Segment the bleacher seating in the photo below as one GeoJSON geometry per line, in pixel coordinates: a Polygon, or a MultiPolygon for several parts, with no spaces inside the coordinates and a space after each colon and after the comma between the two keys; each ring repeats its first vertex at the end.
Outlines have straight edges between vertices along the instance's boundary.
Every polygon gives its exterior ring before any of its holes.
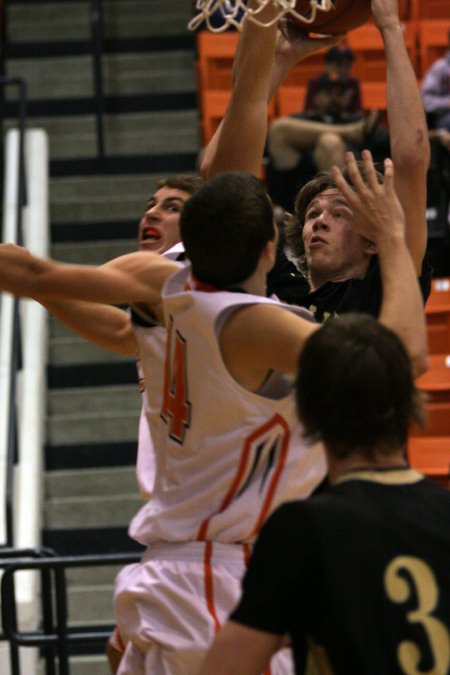
{"type": "Polygon", "coordinates": [[[449,5],[448,0],[407,0],[410,4],[410,19],[414,20],[435,19],[449,19],[449,5]]]}
{"type": "Polygon", "coordinates": [[[239,36],[237,32],[228,32],[217,34],[205,30],[199,32],[197,36],[198,70],[200,89],[231,90],[231,76],[233,60],[239,36]]]}
{"type": "MultiPolygon", "coordinates": [[[[355,53],[356,57],[352,67],[352,74],[359,78],[362,82],[369,81],[384,81],[386,76],[386,62],[383,43],[380,33],[373,23],[369,22],[354,30],[350,31],[347,36],[346,40],[348,44],[355,53]]],[[[411,61],[417,73],[416,29],[416,27],[414,23],[404,23],[404,30],[405,41],[411,61]]]]}
{"type": "Polygon", "coordinates": [[[307,86],[291,85],[283,85],[279,89],[276,98],[276,108],[278,116],[284,116],[299,112],[303,110],[304,106],[307,86]]]}
{"type": "Polygon", "coordinates": [[[422,20],[417,22],[418,41],[419,49],[420,66],[422,76],[437,59],[443,56],[444,52],[448,49],[449,41],[448,36],[450,29],[450,9],[448,1],[447,4],[447,11],[446,20],[442,19],[436,20],[422,20]]]}
{"type": "Polygon", "coordinates": [[[427,325],[429,347],[430,353],[435,354],[450,353],[450,278],[437,278],[432,280],[432,289],[425,308],[427,325]]]}
{"type": "Polygon", "coordinates": [[[408,447],[408,454],[411,465],[429,477],[450,488],[450,353],[432,354],[430,358],[429,370],[417,380],[416,384],[426,395],[427,424],[425,429],[421,429],[415,425],[411,425],[408,447]]]}
{"type": "MultiPolygon", "coordinates": [[[[227,98],[223,93],[231,90],[232,66],[239,35],[235,30],[219,34],[203,30],[197,34],[198,72],[203,140],[206,144],[219,123],[220,116],[225,112],[227,98]]],[[[414,68],[419,81],[431,64],[443,54],[448,45],[448,33],[450,29],[449,0],[402,0],[400,7],[406,44],[414,68]]],[[[362,99],[365,110],[379,109],[382,113],[386,111],[386,63],[382,39],[373,21],[369,22],[349,32],[345,41],[357,55],[351,72],[361,80],[362,99]]],[[[326,50],[321,50],[296,66],[289,74],[281,87],[270,112],[270,116],[291,114],[302,109],[306,87],[310,78],[323,71],[323,57],[326,50]]]]}
{"type": "Polygon", "coordinates": [[[450,488],[450,436],[444,437],[430,437],[413,437],[409,439],[408,448],[408,455],[411,466],[412,466],[422,473],[445,487],[450,488]]]}
{"type": "Polygon", "coordinates": [[[411,427],[411,435],[416,436],[450,436],[450,354],[445,353],[441,354],[431,354],[429,358],[429,368],[427,372],[419,378],[416,383],[419,389],[425,392],[427,397],[426,406],[428,417],[426,429],[422,430],[415,426],[411,427]]]}

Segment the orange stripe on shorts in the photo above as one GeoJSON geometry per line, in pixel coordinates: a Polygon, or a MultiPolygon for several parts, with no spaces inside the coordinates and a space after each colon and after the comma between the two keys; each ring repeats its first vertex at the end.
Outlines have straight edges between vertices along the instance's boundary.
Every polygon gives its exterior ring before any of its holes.
{"type": "Polygon", "coordinates": [[[214,599],[214,589],[212,568],[211,563],[213,542],[207,541],[205,544],[204,567],[205,592],[207,607],[214,623],[216,633],[220,630],[221,624],[217,617],[214,599]]]}

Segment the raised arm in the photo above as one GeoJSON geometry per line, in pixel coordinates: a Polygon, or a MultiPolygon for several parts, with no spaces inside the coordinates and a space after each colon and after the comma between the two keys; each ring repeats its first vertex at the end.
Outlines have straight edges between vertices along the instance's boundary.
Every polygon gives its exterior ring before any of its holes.
{"type": "Polygon", "coordinates": [[[2,244],[0,248],[0,289],[18,295],[46,301],[65,298],[83,300],[108,304],[128,304],[139,302],[147,306],[157,320],[162,321],[161,290],[167,278],[178,269],[178,265],[158,255],[147,252],[138,252],[119,257],[100,267],[63,264],[31,255],[26,249],[10,244],[2,244]]]}
{"type": "Polygon", "coordinates": [[[395,332],[402,340],[410,355],[415,376],[421,375],[427,368],[427,336],[422,297],[412,259],[406,243],[405,234],[405,217],[402,207],[394,189],[394,167],[390,159],[385,160],[385,180],[383,184],[378,184],[370,153],[366,149],[363,153],[364,166],[368,179],[368,186],[363,183],[353,155],[349,152],[346,159],[350,177],[354,186],[354,191],[344,179],[340,170],[336,167],[332,168],[333,177],[339,189],[349,203],[354,213],[353,227],[359,234],[376,243],[379,260],[383,289],[383,299],[378,320],[395,332]]]}
{"type": "Polygon", "coordinates": [[[418,276],[420,274],[427,241],[427,225],[425,217],[426,203],[426,176],[429,164],[430,152],[426,120],[421,96],[416,77],[409,58],[403,35],[403,30],[399,17],[397,0],[372,0],[372,10],[376,24],[381,34],[384,43],[387,65],[387,107],[392,159],[395,166],[395,189],[405,212],[406,232],[406,241],[418,276]]]}
{"type": "MultiPolygon", "coordinates": [[[[223,171],[232,170],[244,170],[259,176],[262,161],[267,130],[268,103],[292,67],[302,59],[322,48],[326,48],[338,42],[342,36],[335,36],[327,38],[311,38],[286,22],[282,24],[284,28],[282,33],[276,26],[262,27],[251,21],[244,20],[233,67],[233,85],[230,100],[224,117],[218,129],[206,148],[201,167],[202,176],[209,178],[223,171]]],[[[261,18],[268,21],[275,15],[275,9],[271,3],[260,13],[261,18]]],[[[250,0],[250,4],[255,4],[254,0],[250,0]]]]}
{"type": "Polygon", "coordinates": [[[65,300],[41,300],[41,304],[54,316],[69,329],[91,343],[101,348],[123,355],[136,355],[137,345],[129,313],[116,307],[98,303],[64,299],[65,300]]]}

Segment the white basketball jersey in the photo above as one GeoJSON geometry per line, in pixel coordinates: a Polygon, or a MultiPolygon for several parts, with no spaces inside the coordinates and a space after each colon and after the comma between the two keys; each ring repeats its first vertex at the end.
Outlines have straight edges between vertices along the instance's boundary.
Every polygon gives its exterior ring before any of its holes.
{"type": "MultiPolygon", "coordinates": [[[[161,393],[162,389],[163,379],[163,366],[165,350],[166,336],[165,328],[159,325],[137,306],[131,309],[132,323],[137,339],[137,333],[144,328],[147,338],[140,344],[145,346],[149,340],[155,340],[150,356],[153,364],[151,381],[146,384],[140,356],[138,352],[136,364],[140,390],[143,400],[139,424],[136,469],[136,478],[140,493],[143,499],[147,500],[151,497],[153,490],[156,466],[153,441],[145,413],[146,386],[155,385],[161,393]]],[[[177,260],[184,255],[184,246],[180,241],[162,255],[170,260],[177,260]]]]}
{"type": "MultiPolygon", "coordinates": [[[[281,503],[291,499],[306,498],[324,477],[326,468],[324,454],[319,446],[308,447],[302,439],[302,431],[297,419],[291,382],[284,374],[274,372],[260,393],[252,393],[240,386],[230,375],[223,362],[218,339],[222,326],[229,315],[244,305],[267,303],[280,305],[277,301],[245,293],[191,289],[189,267],[173,275],[165,285],[163,297],[168,326],[165,361],[162,365],[158,342],[151,329],[136,329],[146,387],[144,404],[156,454],[156,477],[151,500],[143,506],[130,525],[130,535],[147,546],[156,540],[168,541],[213,540],[227,543],[252,542],[267,516],[281,503]],[[161,368],[164,368],[164,390],[161,396],[161,389],[161,368]]],[[[283,305],[288,310],[311,320],[311,314],[304,309],[283,305]]]]}
{"type": "Polygon", "coordinates": [[[134,331],[139,347],[139,351],[136,363],[142,401],[142,405],[139,423],[139,430],[136,467],[136,477],[140,493],[143,499],[148,500],[153,494],[156,466],[154,443],[151,430],[149,426],[146,411],[148,407],[147,397],[148,390],[155,389],[161,400],[164,377],[164,363],[167,332],[164,326],[154,324],[151,319],[147,322],[143,315],[138,315],[137,308],[133,308],[131,313],[134,331]],[[153,365],[150,380],[145,378],[142,362],[143,358],[150,359],[153,365]],[[140,338],[142,333],[146,335],[145,339],[140,338]],[[150,344],[152,350],[147,354],[150,344]]]}

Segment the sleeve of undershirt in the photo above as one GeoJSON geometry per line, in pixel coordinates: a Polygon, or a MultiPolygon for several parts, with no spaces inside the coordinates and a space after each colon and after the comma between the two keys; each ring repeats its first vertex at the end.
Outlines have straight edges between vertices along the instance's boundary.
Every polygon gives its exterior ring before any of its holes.
{"type": "Polygon", "coordinates": [[[308,584],[307,580],[313,558],[311,528],[307,528],[303,502],[284,504],[267,520],[260,534],[251,557],[248,569],[243,581],[243,592],[240,602],[229,617],[234,621],[253,628],[282,635],[288,632],[294,618],[297,626],[301,623],[301,608],[307,606],[306,598],[308,584]]]}

